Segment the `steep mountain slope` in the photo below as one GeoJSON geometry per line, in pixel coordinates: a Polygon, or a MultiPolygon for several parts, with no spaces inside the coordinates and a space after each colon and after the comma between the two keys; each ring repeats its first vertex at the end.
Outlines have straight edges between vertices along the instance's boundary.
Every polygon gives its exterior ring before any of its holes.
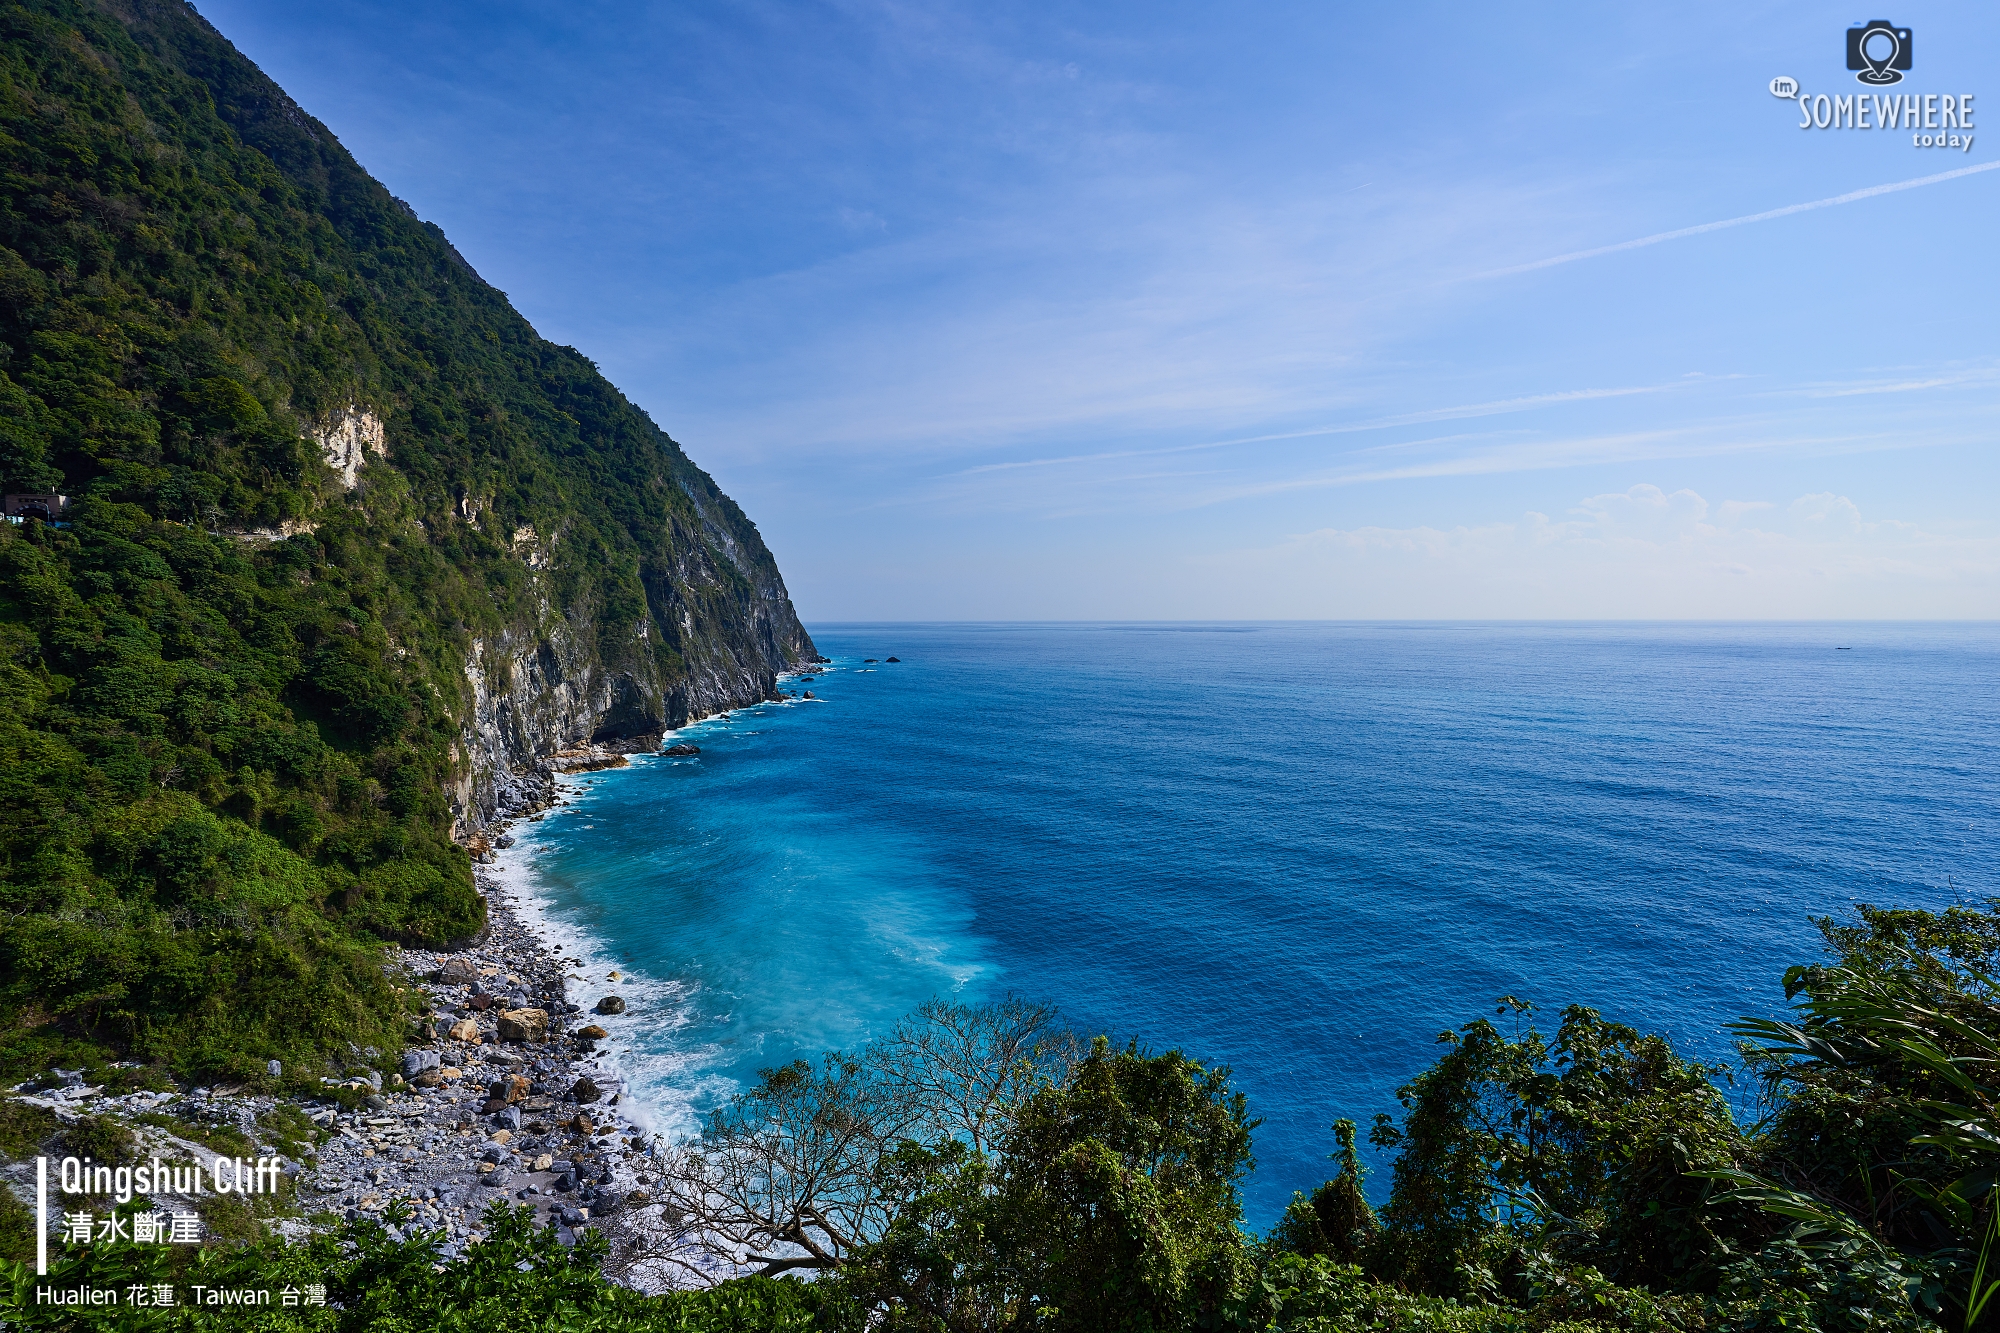
{"type": "Polygon", "coordinates": [[[445,940],[475,931],[481,914],[465,851],[515,774],[562,744],[647,736],[699,714],[771,696],[777,674],[814,653],[767,548],[738,507],[575,349],[550,345],[429,226],[367,176],[334,138],[183,3],[32,0],[0,8],[0,483],[8,493],[62,493],[61,521],[0,526],[0,1076],[126,1052],[200,1072],[256,1073],[266,1061],[397,1036],[397,1000],[374,962],[380,939],[445,940]]]}

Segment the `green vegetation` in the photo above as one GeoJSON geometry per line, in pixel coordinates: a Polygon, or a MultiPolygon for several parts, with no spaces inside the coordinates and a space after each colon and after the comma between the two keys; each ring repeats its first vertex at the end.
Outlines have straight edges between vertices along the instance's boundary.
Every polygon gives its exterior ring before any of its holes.
{"type": "Polygon", "coordinates": [[[61,1146],[65,1154],[113,1165],[131,1162],[136,1138],[129,1128],[108,1117],[85,1116],[76,1120],[63,1132],[61,1146]]]}
{"type": "Polygon", "coordinates": [[[299,1087],[350,1046],[399,1047],[405,1015],[378,962],[384,940],[443,945],[482,924],[466,852],[452,842],[447,783],[464,777],[465,667],[476,639],[543,624],[550,604],[584,632],[584,651],[644,685],[608,727],[654,728],[692,653],[751,630],[774,569],[748,521],[575,350],[548,345],[445,242],[364,174],[336,142],[186,7],[35,1],[0,7],[0,488],[73,496],[63,522],[0,528],[0,1079],[133,1057],[186,1078],[264,1082],[272,1058],[299,1087]],[[353,490],[322,458],[318,436],[365,413],[385,424],[387,461],[371,456],[353,490]]]}
{"type": "MultiPolygon", "coordinates": [[[[339,1310],[273,1312],[266,1327],[767,1330],[1102,1333],[1603,1333],[1991,1329],[1995,1324],[2000,1042],[2000,911],[1887,912],[1864,907],[1853,924],[1822,923],[1833,959],[1786,974],[1799,1006],[1788,1019],[1744,1022],[1746,1066],[1763,1096],[1761,1117],[1739,1125],[1711,1070],[1680,1060],[1664,1041],[1571,1008],[1549,1036],[1519,1000],[1442,1038],[1443,1055],[1401,1090],[1402,1115],[1378,1117],[1371,1139],[1395,1151],[1387,1200],[1370,1207],[1354,1123],[1336,1126],[1335,1174],[1260,1240],[1242,1232],[1237,1188],[1251,1167],[1252,1117],[1226,1075],[1177,1053],[1077,1043],[1045,1005],[927,1006],[863,1052],[779,1068],[712,1116],[702,1138],[664,1153],[659,1195],[680,1229],[648,1249],[585,1232],[573,1250],[496,1204],[487,1241],[440,1265],[421,1234],[398,1240],[370,1221],[295,1247],[259,1238],[245,1214],[237,1247],[64,1250],[60,1283],[325,1281],[339,1310]],[[762,1272],[696,1292],[644,1297],[602,1275],[687,1277],[745,1266],[762,1272]]],[[[175,1327],[208,1327],[202,1316],[184,1311],[175,1327]]]]}
{"type": "Polygon", "coordinates": [[[54,1136],[59,1124],[57,1117],[51,1112],[29,1103],[10,1099],[0,1099],[0,1157],[14,1161],[23,1160],[36,1153],[43,1142],[54,1136]]]}
{"type": "Polygon", "coordinates": [[[259,1123],[271,1133],[273,1145],[284,1155],[296,1160],[310,1161],[323,1134],[296,1105],[280,1102],[258,1119],[259,1123]]]}
{"type": "Polygon", "coordinates": [[[176,1136],[225,1156],[255,1156],[257,1146],[241,1130],[230,1124],[205,1124],[188,1121],[159,1112],[145,1112],[135,1117],[136,1122],[164,1130],[176,1136]]]}
{"type": "Polygon", "coordinates": [[[647,1330],[656,1333],[798,1333],[826,1327],[855,1327],[832,1290],[762,1278],[735,1280],[712,1290],[650,1298],[605,1282],[599,1274],[606,1243],[592,1232],[574,1248],[560,1245],[552,1231],[532,1229],[529,1210],[494,1204],[487,1213],[488,1239],[462,1259],[439,1267],[432,1252],[433,1235],[394,1239],[380,1223],[360,1222],[294,1247],[275,1240],[198,1251],[124,1245],[94,1247],[51,1267],[44,1280],[19,1264],[4,1267],[12,1310],[25,1314],[23,1328],[205,1329],[210,1327],[320,1330],[331,1333],[581,1333],[597,1330],[647,1330]],[[38,1281],[44,1285],[110,1287],[124,1294],[133,1284],[175,1284],[182,1305],[175,1310],[121,1310],[89,1314],[46,1312],[38,1319],[31,1293],[38,1281]],[[255,1312],[203,1312],[186,1307],[194,1283],[221,1288],[263,1288],[272,1291],[272,1308],[255,1312]],[[310,1283],[324,1286],[327,1306],[285,1308],[277,1302],[286,1286],[301,1294],[310,1283]]]}
{"type": "Polygon", "coordinates": [[[807,1268],[879,1327],[900,1330],[1196,1330],[1908,1329],[1988,1327],[2000,1281],[1995,1222],[2000,1155],[1994,1071],[2000,1070],[2000,993],[1987,973],[2000,949],[2000,915],[1957,908],[1941,915],[1862,908],[1856,924],[1821,923],[1836,962],[1787,974],[1801,1007],[1793,1022],[1745,1022],[1747,1070],[1762,1088],[1765,1115],[1747,1127],[1734,1118],[1718,1070],[1682,1061],[1664,1040],[1571,1007],[1552,1035],[1537,1029],[1531,1005],[1504,997],[1495,1015],[1441,1035],[1442,1057],[1400,1090],[1402,1116],[1379,1115],[1369,1139],[1394,1153],[1392,1187],[1379,1211],[1368,1204],[1355,1124],[1335,1125],[1335,1177],[1295,1201],[1268,1238],[1251,1242],[1240,1231],[1237,1185],[1250,1166],[1250,1117],[1221,1070],[1100,1040],[1082,1056],[1045,1009],[1013,1003],[980,1011],[936,1004],[863,1053],[777,1070],[712,1118],[703,1139],[665,1158],[666,1195],[686,1224],[677,1244],[764,1265],[767,1275],[807,1268]]]}

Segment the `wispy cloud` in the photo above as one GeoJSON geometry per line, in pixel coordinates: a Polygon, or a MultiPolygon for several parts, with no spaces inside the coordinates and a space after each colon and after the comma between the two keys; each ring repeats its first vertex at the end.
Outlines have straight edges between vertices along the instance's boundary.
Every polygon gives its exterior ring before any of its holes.
{"type": "Polygon", "coordinates": [[[1945,433],[1892,430],[1838,433],[1785,430],[1779,420],[1705,421],[1666,429],[1519,440],[1466,447],[1470,437],[1449,437],[1410,445],[1448,443],[1463,446],[1447,456],[1388,467],[1347,465],[1215,490],[1183,499],[1176,507],[1191,509],[1289,492],[1419,479],[1498,475],[1622,463],[1709,458],[1756,453],[1788,452],[1816,456],[1984,442],[1986,433],[1962,429],[1945,433]]]}
{"type": "Polygon", "coordinates": [[[1280,583],[1294,615],[1540,616],[1769,616],[1902,617],[1962,614],[1967,603],[2000,591],[2000,542],[1988,526],[1974,533],[1942,532],[1891,519],[1868,519],[1850,497],[1831,492],[1808,493],[1784,505],[1762,500],[1712,502],[1691,488],[1671,491],[1644,482],[1624,490],[1585,496],[1560,520],[1538,513],[1457,526],[1327,528],[1193,562],[1197,570],[1252,589],[1280,583]]]}
{"type": "MultiPolygon", "coordinates": [[[[1870,413],[1858,407],[1829,415],[1770,405],[1775,401],[1813,396],[1806,387],[1711,380],[1701,382],[1730,394],[1672,414],[1665,422],[1657,410],[1633,414],[1640,428],[1613,429],[1566,429],[1559,412],[1582,395],[1549,394],[1407,416],[1453,421],[1493,420],[1494,427],[1427,434],[1336,450],[1247,448],[1234,455],[1218,453],[1230,440],[1164,448],[1108,451],[935,473],[924,485],[869,499],[869,509],[926,508],[964,513],[1033,514],[1045,519],[1082,514],[1167,514],[1235,505],[1254,513],[1258,501],[1286,495],[1435,479],[1506,476],[1610,465],[1721,459],[1756,455],[1798,460],[1980,445],[1991,437],[1985,426],[1954,410],[1915,412],[1901,405],[1870,413]],[[1217,465],[1199,468],[1133,467],[1134,461],[1206,451],[1217,465]],[[1506,427],[1503,409],[1479,417],[1473,408],[1507,409],[1523,402],[1536,402],[1544,415],[1506,427]]],[[[1612,400],[1642,390],[1592,391],[1612,400]]],[[[1286,434],[1286,443],[1312,442],[1304,432],[1286,434]]],[[[1840,400],[1865,405],[1869,395],[1840,400]]]]}
{"type": "MultiPolygon", "coordinates": [[[[1010,461],[963,469],[958,475],[972,475],[1148,456],[1156,456],[1375,431],[1413,425],[1505,414],[1560,404],[1656,393],[1687,386],[1689,380],[1664,384],[1621,388],[1570,390],[1484,403],[1425,410],[1359,422],[1202,442],[1150,450],[1127,450],[1010,461]]],[[[1403,448],[1436,441],[1420,441],[1380,447],[1403,448]]]]}
{"type": "Polygon", "coordinates": [[[1474,280],[1503,277],[1654,245],[1673,240],[1840,205],[1935,184],[2000,168],[2000,159],[1913,179],[1869,187],[1832,197],[1787,206],[1758,213],[1687,227],[1614,244],[1569,253],[1473,275],[1474,280]]]}
{"type": "Polygon", "coordinates": [[[1838,398],[1910,393],[1928,390],[1992,385],[2000,381],[2000,367],[1986,365],[1925,373],[1916,378],[1877,379],[1807,384],[1796,391],[1805,396],[1819,398],[1838,398]]]}

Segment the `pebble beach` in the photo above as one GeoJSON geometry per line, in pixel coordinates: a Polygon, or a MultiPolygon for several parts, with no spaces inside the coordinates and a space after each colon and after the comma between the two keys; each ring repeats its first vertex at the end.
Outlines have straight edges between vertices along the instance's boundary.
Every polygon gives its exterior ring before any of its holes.
{"type": "MultiPolygon", "coordinates": [[[[474,880],[486,903],[486,925],[477,939],[458,950],[391,949],[389,972],[425,998],[399,1062],[388,1068],[377,1049],[356,1047],[320,1075],[324,1095],[297,1099],[226,1085],[115,1094],[72,1074],[51,1088],[13,1090],[19,1100],[50,1110],[64,1125],[84,1116],[109,1117],[133,1131],[136,1151],[181,1160],[213,1155],[195,1136],[219,1129],[248,1141],[256,1155],[280,1158],[293,1203],[269,1225],[293,1238],[324,1222],[379,1217],[399,1237],[410,1230],[442,1232],[441,1259],[483,1238],[482,1214],[496,1201],[533,1207],[536,1224],[552,1226],[567,1245],[586,1227],[625,1237],[659,1234],[648,1168],[655,1145],[634,1116],[623,1081],[603,1066],[601,1019],[626,1011],[617,973],[588,978],[531,928],[493,868],[493,849],[513,841],[495,824],[474,849],[474,880]],[[312,1123],[318,1143],[310,1151],[280,1130],[287,1105],[312,1123]]],[[[622,754],[593,750],[565,752],[502,793],[501,819],[532,819],[563,802],[553,776],[624,764],[622,754]]]]}

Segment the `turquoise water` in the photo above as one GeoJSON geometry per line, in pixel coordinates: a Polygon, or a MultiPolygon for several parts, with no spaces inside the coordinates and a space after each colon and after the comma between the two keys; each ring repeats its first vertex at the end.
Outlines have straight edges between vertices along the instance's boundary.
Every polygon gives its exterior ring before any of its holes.
{"type": "Polygon", "coordinates": [[[614,1026],[613,1049],[661,1128],[672,1130],[762,1068],[831,1046],[855,1045],[931,994],[1053,999],[1080,1026],[1229,1064],[1261,1117],[1248,1218],[1267,1226],[1293,1191],[1324,1179],[1332,1119],[1395,1110],[1394,1088],[1434,1059],[1436,1033],[1484,1014],[1507,992],[1554,1011],[1584,1002],[1715,1059],[1728,1056],[1723,1022],[1781,1006],[1780,971],[1817,948],[1809,918],[1861,901],[1938,906],[2000,893],[2000,626],[1285,624],[1275,625],[825,625],[812,632],[837,669],[811,686],[821,701],[768,705],[686,730],[699,759],[655,759],[570,781],[576,804],[526,829],[505,867],[599,987],[637,1002],[614,1026]]]}

